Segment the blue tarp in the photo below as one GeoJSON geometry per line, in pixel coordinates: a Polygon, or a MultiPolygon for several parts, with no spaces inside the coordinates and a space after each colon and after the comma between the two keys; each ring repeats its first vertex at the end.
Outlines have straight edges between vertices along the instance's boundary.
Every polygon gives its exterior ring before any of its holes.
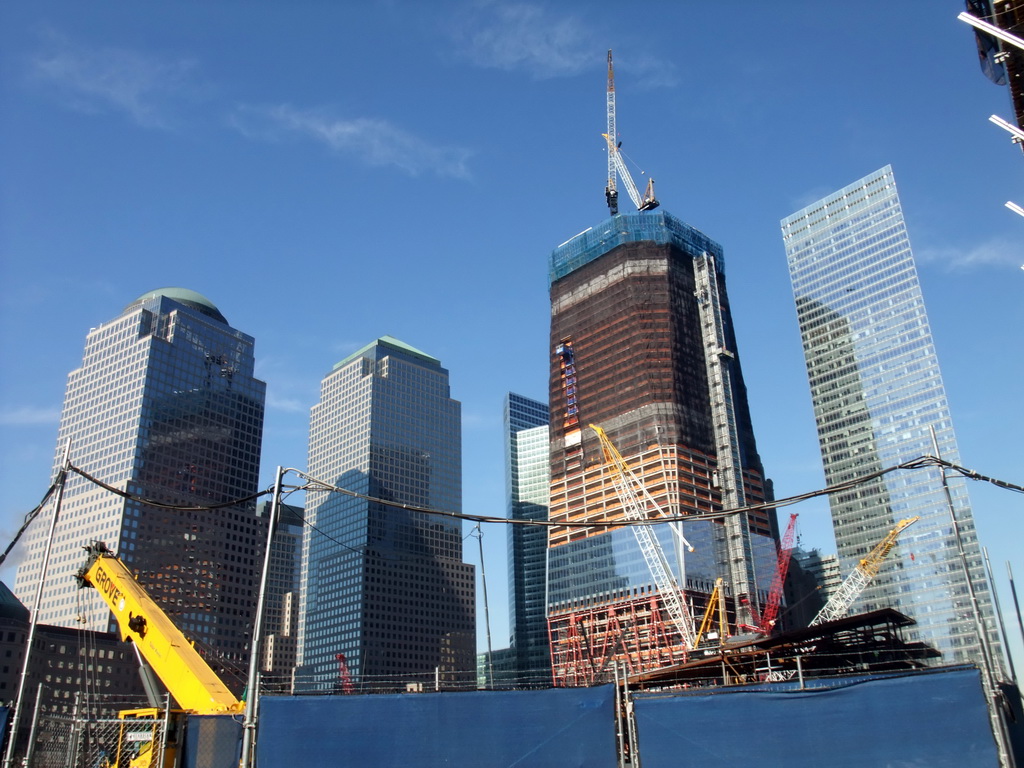
{"type": "Polygon", "coordinates": [[[312,697],[262,697],[260,705],[257,758],[259,768],[299,765],[305,768],[444,766],[558,768],[615,768],[616,758],[613,686],[590,688],[533,691],[441,693],[312,697]]]}
{"type": "Polygon", "coordinates": [[[877,678],[846,678],[829,682],[827,687],[789,691],[720,688],[710,692],[656,697],[637,696],[635,703],[640,752],[644,768],[676,767],[682,764],[713,768],[750,764],[802,768],[862,768],[869,766],[948,768],[999,768],[978,669],[963,668],[941,672],[877,678]]]}
{"type": "Polygon", "coordinates": [[[187,720],[182,751],[182,768],[238,768],[241,752],[242,725],[239,719],[229,715],[204,716],[188,715],[187,720]]]}

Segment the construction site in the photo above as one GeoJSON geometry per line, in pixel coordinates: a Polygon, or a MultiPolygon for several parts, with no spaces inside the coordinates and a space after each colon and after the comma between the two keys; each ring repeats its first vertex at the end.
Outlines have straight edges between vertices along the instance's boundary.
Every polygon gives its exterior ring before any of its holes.
{"type": "MultiPolygon", "coordinates": [[[[544,686],[473,684],[470,670],[430,679],[369,679],[351,671],[344,653],[335,654],[337,679],[317,690],[296,685],[294,675],[275,678],[261,669],[265,594],[275,529],[284,506],[284,472],[297,472],[304,491],[370,498],[301,472],[279,468],[266,524],[266,552],[244,686],[228,682],[170,617],[129,564],[102,542],[81,542],[88,552],[77,575],[78,586],[99,600],[145,669],[147,702],[124,708],[84,696],[57,706],[42,693],[55,664],[29,669],[28,652],[38,645],[34,625],[8,627],[25,635],[26,661],[16,708],[0,708],[0,718],[11,733],[4,766],[99,768],[227,768],[286,765],[298,758],[303,766],[469,765],[646,768],[683,765],[724,766],[754,759],[770,765],[807,766],[921,765],[1014,767],[1024,747],[1024,714],[1017,686],[982,665],[942,665],[942,652],[914,638],[915,619],[894,608],[854,611],[865,590],[898,555],[901,538],[922,518],[912,513],[893,521],[803,627],[787,620],[785,591],[796,541],[797,513],[780,526],[777,510],[794,499],[777,500],[758,452],[729,304],[723,246],[659,208],[652,179],[641,194],[622,158],[616,125],[614,69],[610,50],[607,61],[607,219],[553,249],[548,264],[551,317],[549,344],[550,490],[546,527],[546,616],[551,665],[544,686]],[[619,212],[620,185],[636,210],[619,212]],[[29,676],[41,687],[25,694],[29,676]]],[[[446,512],[372,497],[382,510],[397,507],[426,516],[446,512]]],[[[458,521],[508,522],[451,514],[458,521]]],[[[66,456],[61,479],[74,469],[66,456]]]]}

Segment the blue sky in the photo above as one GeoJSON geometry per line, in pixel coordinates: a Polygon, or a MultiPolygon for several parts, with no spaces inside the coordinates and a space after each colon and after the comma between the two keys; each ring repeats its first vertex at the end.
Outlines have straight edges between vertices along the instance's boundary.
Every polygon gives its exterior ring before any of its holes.
{"type": "MultiPolygon", "coordinates": [[[[0,312],[0,459],[11,482],[0,503],[0,532],[11,535],[48,486],[66,374],[80,364],[85,335],[143,292],[173,284],[209,296],[234,326],[256,337],[257,374],[269,383],[263,477],[269,486],[276,465],[305,467],[308,411],[330,366],[375,338],[388,333],[439,358],[451,373],[452,395],[463,403],[465,512],[501,515],[504,503],[500,408],[505,391],[546,398],[548,302],[546,264],[550,249],[605,218],[605,51],[615,49],[620,139],[639,185],[653,175],[663,208],[721,243],[759,448],[779,497],[816,489],[824,483],[779,226],[779,219],[889,163],[894,167],[965,466],[1021,484],[1024,219],[1003,208],[1007,199],[1024,203],[1021,151],[987,117],[1012,115],[1008,93],[981,76],[970,28],[955,19],[963,5],[953,0],[833,4],[817,2],[557,2],[182,2],[167,4],[50,2],[8,2],[0,13],[0,312]]],[[[1011,611],[1005,563],[1023,580],[1021,495],[970,485],[981,542],[988,547],[1005,609],[1011,611]]],[[[507,639],[504,529],[483,529],[494,647],[507,639]]],[[[832,549],[827,504],[813,501],[797,508],[803,545],[832,549]]],[[[476,542],[467,541],[466,560],[479,561],[476,542]]]]}

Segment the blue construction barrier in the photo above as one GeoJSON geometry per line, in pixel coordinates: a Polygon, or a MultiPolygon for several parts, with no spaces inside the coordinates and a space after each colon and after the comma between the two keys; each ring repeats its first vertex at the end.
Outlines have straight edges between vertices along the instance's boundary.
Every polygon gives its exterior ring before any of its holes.
{"type": "Polygon", "coordinates": [[[677,767],[682,764],[713,768],[750,764],[799,768],[863,768],[867,766],[927,766],[931,768],[998,768],[999,764],[979,672],[974,668],[957,668],[929,673],[813,681],[815,688],[780,690],[779,686],[734,688],[656,695],[637,695],[634,704],[643,768],[677,767]]]}
{"type": "Polygon", "coordinates": [[[240,716],[220,715],[210,716],[188,715],[186,724],[181,752],[181,768],[238,768],[241,754],[242,725],[240,716]]]}
{"type": "Polygon", "coordinates": [[[475,768],[613,768],[617,765],[613,686],[532,691],[488,691],[384,695],[269,697],[261,698],[256,764],[262,768],[300,765],[305,768],[444,766],[471,766],[475,768]]]}

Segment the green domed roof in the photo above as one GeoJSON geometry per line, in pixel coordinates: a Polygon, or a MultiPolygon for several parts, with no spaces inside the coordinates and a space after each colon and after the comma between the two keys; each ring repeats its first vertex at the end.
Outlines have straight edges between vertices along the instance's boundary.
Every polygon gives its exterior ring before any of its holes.
{"type": "Polygon", "coordinates": [[[182,287],[166,287],[147,292],[129,304],[126,309],[145,301],[163,296],[196,310],[223,323],[228,324],[227,320],[215,305],[208,299],[200,293],[182,287]]]}

